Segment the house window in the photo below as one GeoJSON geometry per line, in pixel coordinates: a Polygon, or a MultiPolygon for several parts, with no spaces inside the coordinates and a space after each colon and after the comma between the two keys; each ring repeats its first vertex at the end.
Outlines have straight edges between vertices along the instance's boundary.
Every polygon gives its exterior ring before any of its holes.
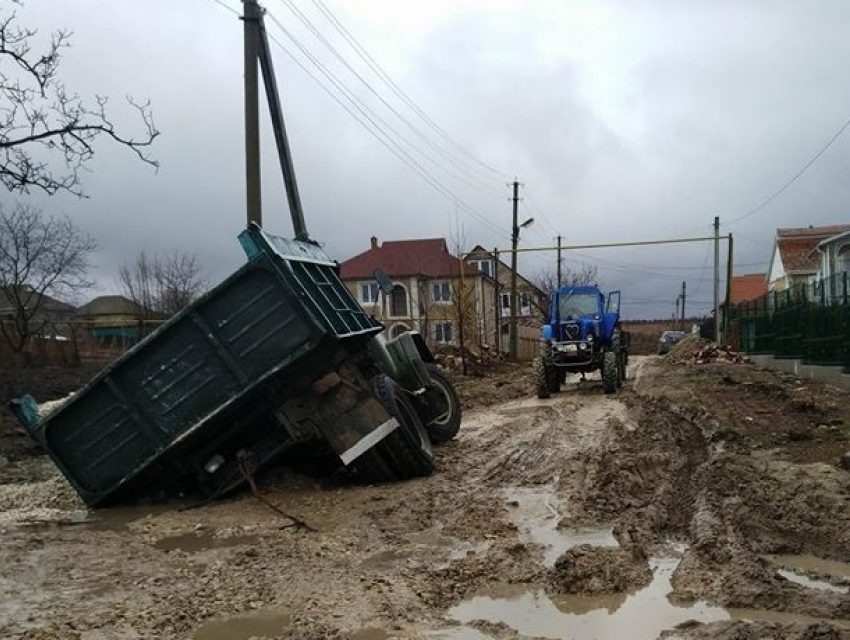
{"type": "Polygon", "coordinates": [[[434,339],[436,343],[441,344],[452,343],[452,324],[449,322],[438,322],[434,324],[434,339]]]}
{"type": "Polygon", "coordinates": [[[510,313],[510,294],[504,292],[501,296],[501,307],[503,313],[510,313]]]}
{"type": "Polygon", "coordinates": [[[408,307],[407,292],[403,286],[399,285],[395,285],[390,296],[390,315],[394,317],[408,317],[408,307]]]}
{"type": "Polygon", "coordinates": [[[472,266],[476,268],[481,272],[488,276],[492,277],[493,275],[492,260],[470,260],[469,263],[472,266]]]}
{"type": "Polygon", "coordinates": [[[366,283],[361,283],[359,288],[360,290],[360,302],[364,304],[370,304],[377,303],[379,290],[378,284],[374,282],[368,282],[366,283]]]}
{"type": "Polygon", "coordinates": [[[444,281],[440,281],[432,283],[432,293],[433,301],[439,303],[447,303],[451,301],[450,292],[450,286],[448,282],[444,281]]]}
{"type": "Polygon", "coordinates": [[[838,268],[839,272],[850,273],[850,247],[843,247],[839,253],[838,258],[838,268]]]}
{"type": "Polygon", "coordinates": [[[525,316],[531,315],[531,295],[527,292],[522,292],[518,294],[518,300],[519,314],[525,316]]]}

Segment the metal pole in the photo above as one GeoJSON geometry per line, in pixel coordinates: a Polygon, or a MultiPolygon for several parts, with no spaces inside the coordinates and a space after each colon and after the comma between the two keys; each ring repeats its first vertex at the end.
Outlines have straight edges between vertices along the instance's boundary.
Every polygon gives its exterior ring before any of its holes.
{"type": "Polygon", "coordinates": [[[258,68],[259,42],[259,28],[262,11],[256,0],[243,0],[244,48],[245,131],[246,149],[246,200],[247,222],[262,225],[260,166],[259,101],[258,68]]]}
{"type": "Polygon", "coordinates": [[[717,215],[714,220],[714,311],[714,342],[721,343],[720,337],[719,288],[719,237],[720,219],[717,215]]]}
{"type": "Polygon", "coordinates": [[[519,182],[513,181],[512,239],[511,273],[510,304],[510,311],[511,315],[510,322],[509,349],[509,356],[512,361],[516,361],[517,357],[517,302],[516,298],[517,292],[517,247],[519,234],[518,221],[518,196],[519,182]]]}
{"type": "Polygon", "coordinates": [[[684,331],[685,329],[685,317],[686,295],[686,282],[683,280],[682,285],[681,301],[682,299],[681,308],[681,325],[680,329],[684,331]]]}

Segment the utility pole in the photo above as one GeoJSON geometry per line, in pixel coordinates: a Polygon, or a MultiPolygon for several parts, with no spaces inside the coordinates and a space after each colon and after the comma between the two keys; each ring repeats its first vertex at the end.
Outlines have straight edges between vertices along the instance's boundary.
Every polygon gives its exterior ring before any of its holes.
{"type": "Polygon", "coordinates": [[[720,320],[719,297],[719,282],[720,278],[719,271],[719,239],[720,219],[717,215],[714,220],[714,292],[713,296],[714,312],[714,341],[720,344],[720,320]]]}
{"type": "Polygon", "coordinates": [[[724,329],[724,335],[728,343],[729,339],[729,317],[731,313],[731,291],[733,275],[733,236],[729,232],[728,239],[727,272],[726,293],[726,312],[724,315],[724,321],[723,325],[724,329]]]}
{"type": "Polygon", "coordinates": [[[678,327],[680,314],[680,306],[681,296],[677,296],[675,303],[675,309],[673,317],[673,321],[672,328],[675,329],[678,327]]]}
{"type": "Polygon", "coordinates": [[[518,218],[519,184],[517,180],[513,181],[512,234],[511,276],[510,301],[510,310],[511,314],[510,323],[509,348],[509,356],[512,361],[517,361],[517,258],[517,248],[519,236],[518,218]]]}
{"type": "Polygon", "coordinates": [[[243,0],[244,50],[245,133],[246,151],[247,222],[262,225],[261,187],[260,176],[259,92],[258,69],[260,19],[263,13],[256,0],[243,0]]]}
{"type": "Polygon", "coordinates": [[[683,331],[685,330],[685,316],[686,294],[686,282],[684,281],[682,282],[681,305],[681,325],[680,329],[683,331]]]}
{"type": "Polygon", "coordinates": [[[501,356],[502,347],[501,344],[501,298],[501,290],[499,276],[499,251],[496,247],[493,252],[494,258],[494,270],[495,286],[494,290],[495,304],[495,341],[497,358],[501,356]]]}
{"type": "Polygon", "coordinates": [[[562,236],[558,235],[557,238],[557,287],[560,287],[562,283],[562,259],[561,244],[562,236]]]}

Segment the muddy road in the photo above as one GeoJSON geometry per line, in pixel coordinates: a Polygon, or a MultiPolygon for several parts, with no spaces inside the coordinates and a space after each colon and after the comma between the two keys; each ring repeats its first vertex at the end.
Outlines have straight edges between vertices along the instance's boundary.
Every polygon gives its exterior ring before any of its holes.
{"type": "Polygon", "coordinates": [[[250,638],[442,639],[531,638],[723,638],[850,638],[850,474],[839,461],[850,448],[850,403],[847,394],[742,364],[687,365],[687,354],[680,350],[664,358],[633,358],[626,388],[618,396],[606,396],[598,382],[573,383],[547,401],[536,400],[524,369],[458,384],[468,407],[459,438],[439,447],[437,472],[428,478],[398,484],[353,486],[334,476],[314,478],[281,467],[260,479],[261,499],[250,493],[188,511],[173,503],[87,512],[48,460],[29,454],[0,458],[0,637],[38,639],[184,638],[198,640],[238,640],[250,638]]]}

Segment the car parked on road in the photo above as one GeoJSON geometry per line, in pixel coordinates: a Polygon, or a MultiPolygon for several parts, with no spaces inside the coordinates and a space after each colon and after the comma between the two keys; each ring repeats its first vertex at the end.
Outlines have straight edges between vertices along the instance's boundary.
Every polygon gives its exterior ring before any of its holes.
{"type": "Polygon", "coordinates": [[[679,331],[664,331],[659,341],[658,352],[659,356],[665,354],[671,350],[676,344],[686,337],[685,332],[679,331]]]}

